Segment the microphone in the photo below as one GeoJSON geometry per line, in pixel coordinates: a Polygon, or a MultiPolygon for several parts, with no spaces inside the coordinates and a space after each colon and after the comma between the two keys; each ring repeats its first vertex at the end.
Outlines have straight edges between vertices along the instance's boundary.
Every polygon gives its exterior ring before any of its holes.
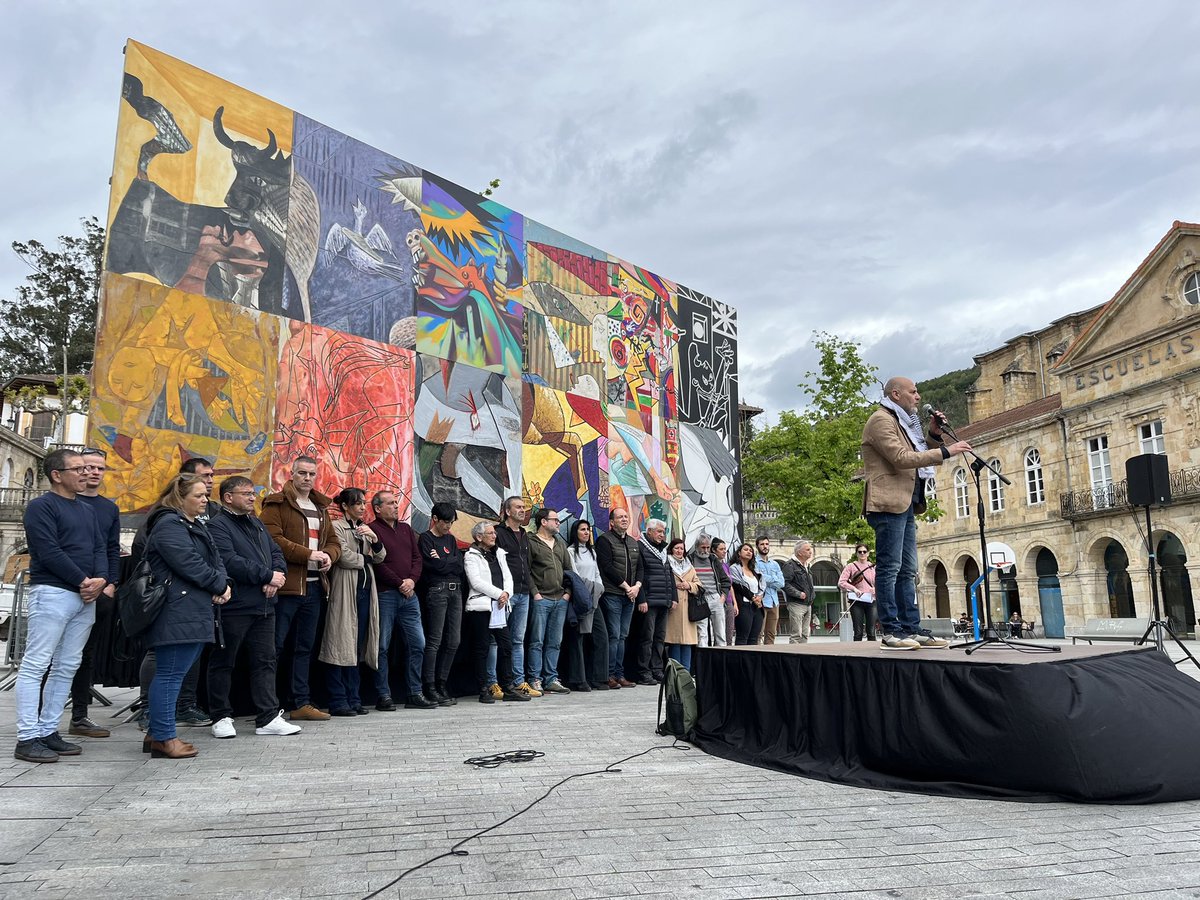
{"type": "Polygon", "coordinates": [[[936,421],[940,427],[944,427],[948,426],[948,420],[944,414],[934,409],[931,404],[926,403],[923,407],[923,412],[932,419],[936,421]]]}

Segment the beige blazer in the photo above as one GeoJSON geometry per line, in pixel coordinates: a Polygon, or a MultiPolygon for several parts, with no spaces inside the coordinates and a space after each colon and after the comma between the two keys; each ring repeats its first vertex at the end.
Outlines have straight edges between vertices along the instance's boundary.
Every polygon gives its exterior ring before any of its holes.
{"type": "MultiPolygon", "coordinates": [[[[940,447],[921,452],[916,450],[894,412],[882,406],[870,416],[864,428],[861,449],[866,484],[863,501],[863,513],[872,512],[904,513],[911,504],[916,484],[916,471],[919,467],[941,465],[944,458],[940,447]]],[[[913,511],[919,515],[926,510],[923,502],[913,511]]]]}

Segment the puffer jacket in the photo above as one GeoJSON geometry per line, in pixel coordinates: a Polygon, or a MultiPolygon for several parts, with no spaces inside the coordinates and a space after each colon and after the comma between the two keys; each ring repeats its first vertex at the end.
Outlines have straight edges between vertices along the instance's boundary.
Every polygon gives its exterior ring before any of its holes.
{"type": "Polygon", "coordinates": [[[493,583],[489,562],[479,548],[473,545],[464,553],[464,562],[469,588],[466,611],[471,612],[490,612],[492,600],[498,599],[503,591],[512,596],[513,580],[506,561],[506,553],[503,548],[497,547],[495,552],[499,560],[502,574],[503,588],[497,588],[493,583]]]}
{"type": "Polygon", "coordinates": [[[159,615],[148,631],[145,643],[150,647],[178,644],[206,643],[214,641],[214,611],[213,596],[224,592],[229,583],[225,568],[207,527],[198,521],[190,523],[179,511],[162,507],[147,524],[146,554],[155,578],[169,582],[166,601],[159,615]]]}

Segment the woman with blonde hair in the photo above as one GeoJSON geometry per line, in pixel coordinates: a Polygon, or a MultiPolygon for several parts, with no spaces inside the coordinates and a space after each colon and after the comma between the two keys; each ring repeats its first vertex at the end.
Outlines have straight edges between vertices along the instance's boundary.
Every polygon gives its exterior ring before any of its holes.
{"type": "Polygon", "coordinates": [[[183,472],[173,478],[160,499],[161,506],[147,522],[146,556],[156,581],[167,585],[167,598],[159,614],[147,632],[146,645],[156,651],[156,671],[149,690],[150,722],[143,749],[155,758],[193,758],[198,752],[193,745],[176,737],[176,704],[184,677],[202,651],[203,645],[214,641],[214,605],[221,606],[230,598],[231,590],[224,565],[205,524],[198,519],[207,512],[209,491],[202,477],[183,472]]]}

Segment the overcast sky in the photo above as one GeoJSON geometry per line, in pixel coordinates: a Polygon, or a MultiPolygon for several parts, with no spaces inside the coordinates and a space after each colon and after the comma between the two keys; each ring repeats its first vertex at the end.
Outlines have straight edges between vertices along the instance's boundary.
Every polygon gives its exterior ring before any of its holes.
{"type": "Polygon", "coordinates": [[[810,334],[820,328],[858,341],[882,376],[907,373],[919,379],[970,365],[972,356],[1058,316],[1106,301],[1174,221],[1200,218],[1200,120],[1195,110],[1200,77],[1200,3],[725,2],[279,3],[156,3],[6,3],[2,48],[5,198],[0,207],[0,297],[10,297],[25,271],[8,244],[77,230],[78,218],[106,211],[125,39],[130,36],[466,186],[481,189],[495,176],[504,182],[496,198],[530,217],[739,308],[742,398],[775,411],[804,405],[796,385],[816,362],[810,334]]]}

